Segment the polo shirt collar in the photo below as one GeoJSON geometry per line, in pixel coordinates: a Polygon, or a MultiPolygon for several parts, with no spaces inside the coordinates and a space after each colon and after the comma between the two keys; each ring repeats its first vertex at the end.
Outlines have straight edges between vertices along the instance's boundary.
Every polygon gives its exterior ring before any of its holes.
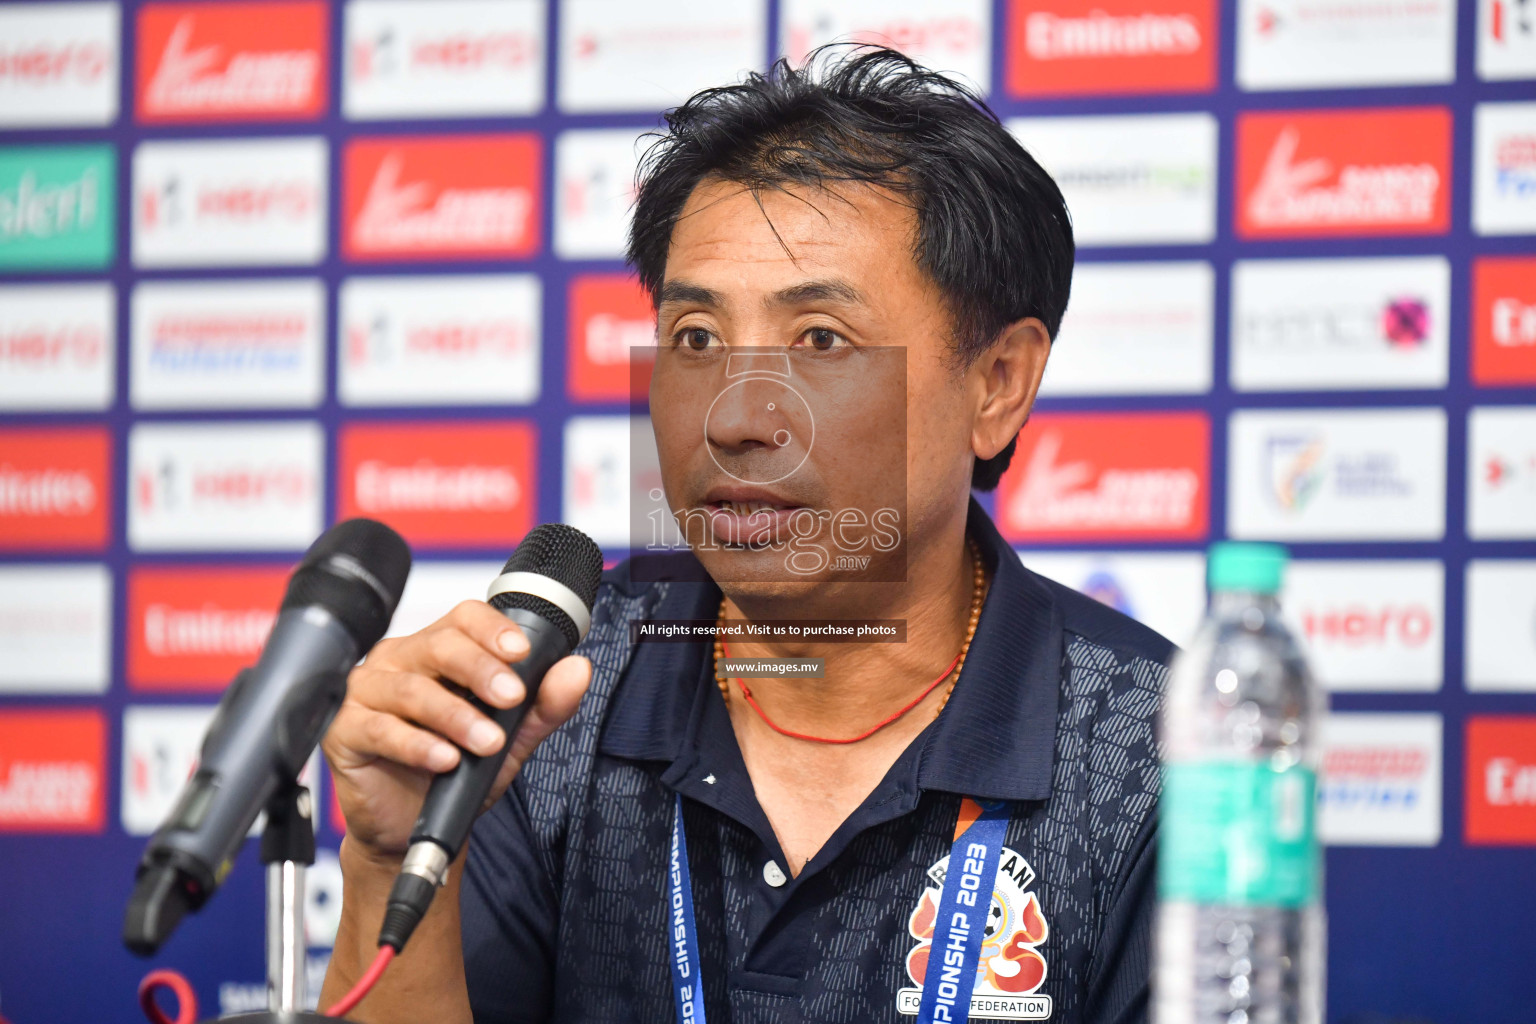
{"type": "MultiPolygon", "coordinates": [[[[971,500],[967,528],[989,565],[992,580],[962,674],[942,714],[915,742],[917,787],[981,798],[1017,801],[1046,800],[1050,795],[1063,643],[1062,616],[1047,587],[1023,566],[975,499],[971,500]]],[[[711,644],[692,642],[647,642],[637,644],[610,707],[598,748],[602,753],[631,760],[675,762],[686,754],[692,762],[700,751],[704,700],[719,699],[705,661],[713,654],[711,644]]],[[[698,577],[696,562],[692,573],[682,570],[652,614],[655,619],[714,620],[721,592],[713,583],[684,582],[698,577]]]]}

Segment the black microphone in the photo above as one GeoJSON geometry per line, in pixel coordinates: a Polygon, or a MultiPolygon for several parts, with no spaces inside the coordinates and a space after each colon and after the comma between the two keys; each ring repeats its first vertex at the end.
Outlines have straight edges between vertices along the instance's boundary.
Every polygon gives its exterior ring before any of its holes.
{"type": "Polygon", "coordinates": [[[550,667],[569,654],[586,634],[603,567],[602,550],[580,530],[561,524],[544,524],[528,534],[488,589],[487,600],[521,628],[530,645],[530,653],[510,667],[526,685],[526,698],[513,709],[492,708],[470,693],[465,697],[504,730],[506,741],[498,753],[480,757],[461,751],[460,764],[432,781],[412,833],[402,867],[390,894],[378,944],[401,950],[430,906],[437,888],[442,885],[493,785],[517,731],[550,667]]]}
{"type": "Polygon", "coordinates": [[[347,673],[385,633],[408,576],[412,557],[405,541],[391,528],[369,519],[352,519],[334,526],[313,544],[292,575],[275,624],[255,666],[241,672],[225,692],[204,737],[197,770],[185,786],[170,817],[152,837],[141,860],[124,924],[123,941],[135,954],[151,955],[164,943],[184,915],[199,909],[222,882],[258,815],[281,788],[293,784],[345,698],[347,673]]]}

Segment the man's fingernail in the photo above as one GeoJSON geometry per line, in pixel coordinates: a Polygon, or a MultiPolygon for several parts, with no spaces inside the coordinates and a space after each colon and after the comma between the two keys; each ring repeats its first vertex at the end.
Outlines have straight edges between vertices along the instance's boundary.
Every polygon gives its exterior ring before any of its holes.
{"type": "Polygon", "coordinates": [[[486,720],[479,720],[472,725],[467,736],[468,746],[482,755],[486,755],[496,752],[502,744],[504,735],[501,729],[491,722],[486,720]]]}
{"type": "Polygon", "coordinates": [[[452,746],[446,743],[435,743],[428,752],[428,759],[429,767],[435,771],[446,771],[456,763],[457,757],[455,750],[452,746]]]}
{"type": "Polygon", "coordinates": [[[511,630],[501,633],[497,640],[498,646],[503,653],[510,656],[522,655],[526,649],[526,643],[518,632],[511,630]]]}
{"type": "Polygon", "coordinates": [[[492,697],[496,703],[509,707],[522,698],[523,692],[523,686],[510,672],[497,673],[490,681],[489,686],[492,697]]]}

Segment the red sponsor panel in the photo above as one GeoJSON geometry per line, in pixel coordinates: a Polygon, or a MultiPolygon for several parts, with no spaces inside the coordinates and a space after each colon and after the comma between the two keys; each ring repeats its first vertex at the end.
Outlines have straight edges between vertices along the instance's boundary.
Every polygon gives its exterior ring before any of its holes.
{"type": "Polygon", "coordinates": [[[105,804],[107,727],[102,713],[94,709],[0,711],[0,832],[101,832],[105,824],[105,804]]]}
{"type": "Polygon", "coordinates": [[[534,255],[540,246],[541,144],[539,135],[527,133],[446,137],[402,137],[357,139],[348,144],[344,159],[344,219],[341,241],[346,258],[357,260],[484,258],[520,258],[534,255]]]}
{"type": "Polygon", "coordinates": [[[328,5],[318,0],[288,2],[150,3],[139,10],[136,79],[136,113],[142,123],[317,119],[327,106],[328,5]]]}
{"type": "Polygon", "coordinates": [[[1536,385],[1536,257],[1485,257],[1474,261],[1472,276],[1472,312],[1473,318],[1471,375],[1475,384],[1487,386],[1536,385]]]}
{"type": "Polygon", "coordinates": [[[109,540],[111,437],[106,427],[47,429],[0,429],[0,550],[84,550],[105,548],[109,540]]]}
{"type": "Polygon", "coordinates": [[[529,423],[433,423],[351,424],[342,428],[339,441],[339,519],[361,516],[382,520],[398,530],[412,545],[444,547],[511,547],[532,527],[536,511],[535,476],[536,433],[529,423]]]}
{"type": "Polygon", "coordinates": [[[997,493],[997,520],[1003,534],[1013,541],[1144,539],[1203,539],[1208,528],[1210,427],[1208,419],[1201,413],[1040,413],[1031,417],[997,493]]]}
{"type": "Polygon", "coordinates": [[[1536,845],[1536,716],[1471,716],[1466,724],[1465,837],[1468,845],[1536,845]]]}
{"type": "Polygon", "coordinates": [[[1217,77],[1217,5],[1215,0],[1014,0],[1009,4],[1006,45],[1006,88],[1015,97],[1198,92],[1214,90],[1217,77]]]}
{"type": "Polygon", "coordinates": [[[156,567],[133,568],[128,580],[128,624],[127,677],[131,689],[221,692],[237,672],[255,662],[274,622],[290,570],[284,567],[156,567]]]}
{"type": "Polygon", "coordinates": [[[1236,230],[1241,237],[1263,238],[1444,233],[1449,228],[1450,212],[1452,116],[1445,107],[1321,111],[1248,112],[1238,116],[1236,230]]]}
{"type": "Polygon", "coordinates": [[[643,400],[648,389],[655,337],[655,316],[647,293],[633,276],[625,274],[588,274],[575,277],[570,287],[568,325],[568,388],[572,399],[592,401],[624,401],[633,395],[643,400]],[[639,362],[632,364],[632,349],[639,362]]]}

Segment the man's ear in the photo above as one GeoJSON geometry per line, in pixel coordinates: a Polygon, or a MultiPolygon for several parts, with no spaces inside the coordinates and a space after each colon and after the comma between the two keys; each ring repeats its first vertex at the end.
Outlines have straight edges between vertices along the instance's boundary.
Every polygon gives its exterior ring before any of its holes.
{"type": "Polygon", "coordinates": [[[982,461],[996,456],[1016,437],[1028,416],[1036,397],[1053,341],[1039,318],[1029,317],[1017,321],[1004,328],[996,342],[975,361],[969,372],[982,397],[973,423],[972,444],[974,455],[982,461]]]}

